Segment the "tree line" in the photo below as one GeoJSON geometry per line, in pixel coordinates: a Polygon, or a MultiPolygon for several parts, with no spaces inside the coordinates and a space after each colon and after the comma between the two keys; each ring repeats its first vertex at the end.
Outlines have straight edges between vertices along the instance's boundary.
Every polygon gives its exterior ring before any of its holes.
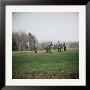
{"type": "Polygon", "coordinates": [[[33,50],[34,48],[33,47],[34,42],[37,42],[37,39],[35,38],[35,36],[32,35],[30,32],[28,34],[24,32],[14,32],[12,33],[12,49],[13,51],[18,50],[18,51],[33,50]],[[28,44],[29,43],[29,44],[28,44]],[[28,45],[29,45],[29,46],[28,45]],[[29,47],[29,48],[28,48],[29,47]]]}
{"type": "MultiPolygon", "coordinates": [[[[37,38],[29,32],[30,33],[20,32],[13,32],[12,35],[12,51],[28,51],[26,50],[30,51],[34,51],[34,43],[38,44],[37,45],[37,50],[43,50],[48,46],[49,42],[47,41],[48,42],[43,42],[39,43],[37,38]]],[[[67,46],[66,44],[67,48],[79,48],[79,43],[77,42],[66,42],[67,46]]],[[[57,43],[53,43],[54,45],[53,50],[54,48],[54,50],[58,48],[57,45],[57,43]]],[[[60,48],[63,48],[63,43],[61,43],[62,47],[60,48]]]]}

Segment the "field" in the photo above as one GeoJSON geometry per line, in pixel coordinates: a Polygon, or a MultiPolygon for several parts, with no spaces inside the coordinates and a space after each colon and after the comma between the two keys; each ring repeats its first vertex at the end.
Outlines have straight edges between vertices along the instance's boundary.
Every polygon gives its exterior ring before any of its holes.
{"type": "Polygon", "coordinates": [[[24,52],[26,51],[18,52],[20,51],[16,52],[18,51],[12,53],[12,78],[15,79],[78,79],[79,77],[79,49],[75,48],[71,49],[67,49],[67,51],[66,52],[62,51],[62,52],[53,51],[52,53],[48,53],[40,51],[37,52],[39,53],[35,53],[32,51],[28,51],[24,52]]]}

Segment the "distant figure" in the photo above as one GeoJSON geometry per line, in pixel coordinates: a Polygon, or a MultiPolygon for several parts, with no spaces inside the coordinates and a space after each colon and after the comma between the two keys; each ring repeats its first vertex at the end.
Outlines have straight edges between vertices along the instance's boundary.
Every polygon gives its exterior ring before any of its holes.
{"type": "Polygon", "coordinates": [[[64,47],[64,51],[66,51],[66,46],[65,41],[63,45],[64,47]]]}
{"type": "Polygon", "coordinates": [[[36,54],[37,52],[37,45],[35,41],[34,46],[34,50],[36,54]]]}
{"type": "Polygon", "coordinates": [[[29,50],[29,42],[27,42],[26,45],[27,50],[29,50]]]}
{"type": "Polygon", "coordinates": [[[52,41],[50,44],[50,53],[52,53],[53,47],[52,41]]]}
{"type": "Polygon", "coordinates": [[[53,48],[55,51],[55,45],[54,43],[53,48]]]}
{"type": "Polygon", "coordinates": [[[50,51],[50,41],[48,47],[49,53],[50,51]]]}
{"type": "Polygon", "coordinates": [[[48,52],[48,46],[45,48],[46,52],[48,52]]]}
{"type": "Polygon", "coordinates": [[[58,49],[58,52],[61,52],[61,45],[59,41],[58,41],[57,45],[58,49]]]}

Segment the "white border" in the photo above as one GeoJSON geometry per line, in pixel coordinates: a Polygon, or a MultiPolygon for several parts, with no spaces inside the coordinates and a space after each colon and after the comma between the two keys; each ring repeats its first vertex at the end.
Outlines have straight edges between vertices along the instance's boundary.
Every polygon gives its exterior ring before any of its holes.
{"type": "Polygon", "coordinates": [[[5,14],[6,12],[5,17],[6,17],[5,28],[6,34],[5,32],[6,38],[6,46],[5,44],[6,51],[6,56],[5,60],[6,64],[5,66],[6,70],[6,86],[19,86],[17,85],[23,86],[21,85],[26,86],[43,86],[41,85],[46,86],[72,86],[70,85],[77,86],[85,86],[86,84],[86,35],[85,37],[86,33],[86,7],[85,5],[79,6],[81,5],[75,6],[77,5],[72,6],[66,5],[68,6],[58,5],[49,5],[51,6],[47,5],[46,6],[40,5],[42,6],[33,5],[29,6],[31,5],[26,6],[24,5],[7,5],[5,8],[5,14]],[[12,79],[12,12],[79,12],[79,79],[12,79]]]}

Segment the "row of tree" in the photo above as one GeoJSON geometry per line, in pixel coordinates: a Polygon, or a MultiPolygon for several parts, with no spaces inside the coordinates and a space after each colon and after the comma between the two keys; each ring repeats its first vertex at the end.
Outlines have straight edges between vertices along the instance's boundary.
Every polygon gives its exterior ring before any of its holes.
{"type": "MultiPolygon", "coordinates": [[[[37,50],[42,50],[46,48],[49,44],[49,42],[45,42],[39,43],[36,37],[29,32],[28,34],[24,32],[13,32],[12,35],[12,50],[14,51],[18,50],[16,51],[28,51],[26,50],[33,51],[34,49],[34,45],[35,41],[37,45],[37,50]]],[[[66,47],[69,48],[79,48],[79,43],[77,42],[64,42],[66,43],[66,47]]],[[[58,47],[57,46],[57,42],[52,44],[54,45],[53,49],[57,49],[58,47]]],[[[62,45],[62,49],[63,47],[63,43],[61,43],[62,45]]]]}
{"type": "Polygon", "coordinates": [[[28,33],[22,32],[13,32],[12,35],[12,50],[15,51],[16,50],[21,51],[30,50],[34,50],[33,44],[35,43],[33,42],[37,42],[37,39],[34,37],[36,36],[34,36],[30,33],[26,34],[28,33]],[[28,47],[28,45],[29,45],[29,46],[28,47]]]}

